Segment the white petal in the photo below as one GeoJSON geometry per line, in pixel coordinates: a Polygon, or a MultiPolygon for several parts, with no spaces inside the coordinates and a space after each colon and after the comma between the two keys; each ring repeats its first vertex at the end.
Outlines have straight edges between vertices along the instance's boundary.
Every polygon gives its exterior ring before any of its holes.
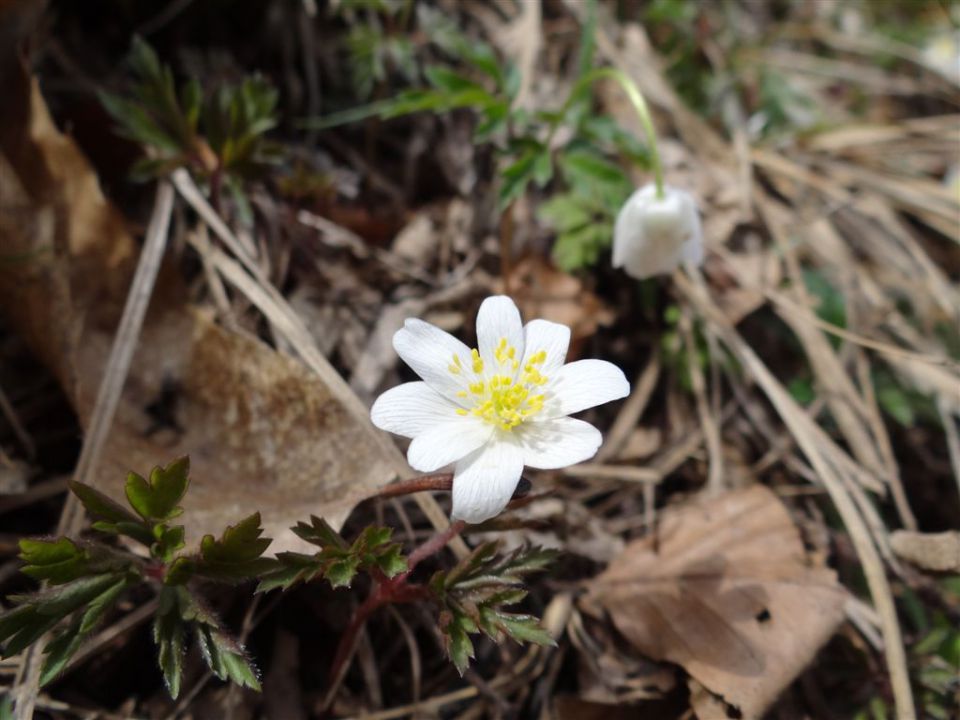
{"type": "Polygon", "coordinates": [[[454,420],[458,417],[455,412],[457,406],[423,382],[410,382],[402,384],[383,393],[375,402],[371,409],[371,419],[374,425],[381,429],[409,438],[413,438],[439,423],[454,420]]]}
{"type": "Polygon", "coordinates": [[[672,272],[684,261],[696,264],[702,261],[702,229],[694,197],[684,190],[666,186],[662,198],[656,197],[655,186],[649,184],[635,192],[622,207],[615,222],[614,235],[613,266],[624,268],[627,273],[639,279],[672,272]]]}
{"type": "Polygon", "coordinates": [[[408,462],[414,469],[424,472],[432,472],[463,458],[479,448],[490,438],[494,427],[475,416],[462,417],[458,415],[453,420],[435,425],[416,437],[408,448],[408,462]]]}
{"type": "Polygon", "coordinates": [[[403,328],[394,333],[393,346],[400,357],[433,389],[458,404],[463,404],[456,396],[457,392],[465,389],[468,381],[463,373],[458,375],[451,372],[450,368],[455,356],[459,356],[465,370],[469,367],[470,349],[463,343],[451,335],[431,324],[418,319],[407,319],[403,328]]]}
{"type": "Polygon", "coordinates": [[[525,465],[540,469],[557,469],[581,462],[594,456],[602,443],[602,436],[599,430],[587,422],[567,417],[561,417],[538,422],[534,421],[525,423],[517,429],[518,437],[523,453],[523,461],[525,465]]]}
{"type": "Polygon", "coordinates": [[[451,518],[464,520],[471,523],[479,523],[495,516],[508,504],[520,479],[523,469],[523,456],[519,445],[509,441],[499,441],[495,439],[480,450],[463,459],[457,464],[453,481],[451,518]]]}
{"type": "Polygon", "coordinates": [[[624,397],[630,393],[630,386],[622,371],[614,364],[602,360],[588,359],[567,364],[551,377],[548,387],[549,398],[538,418],[546,419],[568,415],[624,397]]]}
{"type": "Polygon", "coordinates": [[[478,312],[476,326],[479,353],[485,364],[485,373],[488,377],[502,370],[513,376],[512,368],[501,368],[497,365],[494,353],[502,338],[506,339],[508,346],[514,347],[518,359],[524,355],[524,339],[523,328],[519,311],[513,301],[508,296],[492,296],[483,301],[478,312]]]}
{"type": "Polygon", "coordinates": [[[571,333],[570,328],[564,325],[540,319],[529,321],[524,329],[525,352],[519,368],[524,368],[531,356],[542,350],[546,352],[546,360],[540,368],[542,374],[549,377],[563,365],[569,345],[571,333]]]}

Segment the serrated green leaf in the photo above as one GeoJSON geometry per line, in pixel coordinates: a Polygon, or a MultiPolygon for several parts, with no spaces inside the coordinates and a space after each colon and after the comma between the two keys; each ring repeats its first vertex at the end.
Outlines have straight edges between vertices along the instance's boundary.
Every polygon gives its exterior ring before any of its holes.
{"type": "Polygon", "coordinates": [[[532,151],[524,154],[504,169],[501,174],[501,182],[498,194],[499,207],[504,208],[523,194],[529,184],[533,179],[536,156],[532,151]]]}
{"type": "Polygon", "coordinates": [[[45,657],[41,672],[40,685],[45,686],[59,674],[79,648],[84,638],[79,632],[79,620],[58,634],[44,649],[45,657]]]}
{"type": "Polygon", "coordinates": [[[21,539],[19,545],[21,550],[20,557],[26,564],[22,569],[23,573],[38,580],[47,580],[56,585],[65,583],[87,574],[89,570],[87,554],[66,537],[50,541],[42,540],[21,539]]]}
{"type": "Polygon", "coordinates": [[[158,614],[154,617],[153,636],[158,648],[158,661],[168,692],[173,699],[178,698],[181,688],[186,639],[186,627],[181,615],[179,588],[164,588],[160,593],[158,614]]]}
{"type": "Polygon", "coordinates": [[[239,685],[251,688],[259,692],[261,687],[256,671],[241,645],[231,638],[218,628],[209,626],[199,628],[198,637],[203,655],[212,672],[221,680],[230,680],[239,685]]]}
{"type": "Polygon", "coordinates": [[[115,603],[124,590],[128,587],[129,583],[126,577],[121,576],[116,578],[114,583],[89,603],[79,618],[56,638],[47,645],[44,651],[46,655],[41,674],[41,685],[45,685],[56,677],[63,669],[105,614],[115,603]]]}
{"type": "Polygon", "coordinates": [[[519,642],[530,642],[544,646],[556,646],[555,642],[551,635],[541,626],[538,619],[529,615],[521,615],[506,613],[498,613],[498,623],[506,635],[519,642]]]}
{"type": "Polygon", "coordinates": [[[193,576],[196,571],[197,564],[195,558],[191,557],[178,557],[169,565],[164,576],[164,584],[170,586],[181,586],[186,584],[193,576]]]}
{"type": "Polygon", "coordinates": [[[469,635],[462,622],[462,618],[458,618],[448,611],[444,611],[440,613],[439,624],[445,650],[461,676],[469,666],[470,659],[474,657],[474,647],[469,635]]]}
{"type": "Polygon", "coordinates": [[[274,567],[274,561],[261,557],[271,543],[270,539],[260,537],[262,533],[260,513],[255,513],[235,525],[227,528],[219,540],[210,535],[205,536],[201,541],[200,554],[197,564],[196,572],[208,577],[224,580],[244,580],[254,577],[274,567]]]}
{"type": "Polygon", "coordinates": [[[276,569],[261,576],[256,592],[262,593],[279,588],[285,590],[298,583],[311,580],[322,572],[322,567],[315,556],[291,552],[278,553],[276,569]]]}
{"type": "Polygon", "coordinates": [[[135,522],[122,522],[114,523],[103,521],[97,521],[92,524],[93,529],[97,530],[104,533],[116,535],[124,535],[133,539],[149,547],[154,543],[154,537],[149,526],[138,520],[135,522]]]}
{"type": "Polygon", "coordinates": [[[3,657],[15,656],[38,640],[61,620],[60,616],[52,616],[39,613],[36,606],[27,604],[16,608],[0,616],[0,641],[3,641],[3,657]]]}
{"type": "Polygon", "coordinates": [[[357,572],[359,564],[359,558],[350,556],[331,562],[324,572],[324,577],[330,582],[332,587],[336,588],[349,586],[357,572]]]}
{"type": "Polygon", "coordinates": [[[581,203],[579,196],[569,194],[553,195],[550,200],[540,205],[538,215],[542,220],[548,223],[561,232],[567,232],[578,229],[592,222],[594,214],[591,208],[581,203]]]}
{"type": "Polygon", "coordinates": [[[177,505],[183,497],[189,484],[189,457],[183,457],[172,462],[165,467],[157,466],[151,471],[149,481],[134,472],[129,473],[125,487],[126,496],[134,510],[147,522],[163,522],[178,516],[183,510],[177,505]]]}
{"type": "Polygon", "coordinates": [[[359,552],[364,550],[371,551],[389,542],[392,536],[392,528],[381,526],[368,526],[363,530],[361,534],[353,544],[351,548],[352,552],[359,552]]]}
{"type": "Polygon", "coordinates": [[[408,569],[408,564],[407,560],[402,554],[402,548],[398,543],[390,546],[384,551],[379,554],[376,559],[376,566],[389,578],[394,577],[404,572],[408,569]]]}
{"type": "Polygon", "coordinates": [[[305,541],[323,548],[335,547],[347,549],[348,545],[338,533],[324,519],[311,515],[310,524],[299,522],[292,530],[296,535],[305,541]]]}
{"type": "Polygon", "coordinates": [[[119,128],[119,134],[147,146],[155,148],[165,153],[179,153],[181,149],[181,144],[152,118],[143,106],[135,102],[131,102],[110,94],[102,92],[97,95],[102,105],[118,124],[119,128]]]}
{"type": "Polygon", "coordinates": [[[543,188],[552,178],[554,173],[553,160],[549,149],[545,149],[535,156],[532,173],[533,181],[538,187],[543,188]]]}
{"type": "Polygon", "coordinates": [[[554,261],[560,269],[569,272],[577,269],[595,264],[599,257],[600,253],[612,243],[612,228],[609,224],[601,222],[587,225],[558,235],[552,251],[552,256],[554,261]]]}
{"type": "Polygon", "coordinates": [[[154,533],[159,536],[155,548],[155,555],[160,558],[163,562],[168,563],[173,559],[175,553],[185,546],[185,528],[182,526],[176,526],[172,527],[162,524],[156,527],[160,527],[159,532],[154,533]]]}
{"type": "Polygon", "coordinates": [[[98,597],[102,594],[116,582],[117,576],[112,572],[79,578],[65,584],[49,588],[31,596],[39,614],[53,617],[62,618],[98,597]]]}
{"type": "Polygon", "coordinates": [[[125,508],[106,495],[86,484],[71,480],[69,486],[72,493],[80,500],[84,507],[91,516],[113,523],[127,523],[140,524],[139,519],[125,508]]]}

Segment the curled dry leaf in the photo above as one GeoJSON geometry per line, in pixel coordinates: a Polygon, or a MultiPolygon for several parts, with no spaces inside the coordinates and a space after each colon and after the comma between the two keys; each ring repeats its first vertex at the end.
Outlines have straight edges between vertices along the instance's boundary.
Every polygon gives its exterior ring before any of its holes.
{"type": "Polygon", "coordinates": [[[891,534],[891,549],[901,558],[923,569],[942,572],[960,572],[960,532],[950,531],[939,533],[926,533],[898,530],[891,534]]]}
{"type": "Polygon", "coordinates": [[[844,618],[845,593],[830,569],[812,566],[805,556],[802,541],[785,508],[771,491],[760,485],[691,503],[662,513],[656,542],[651,536],[631,543],[606,571],[592,581],[581,607],[596,615],[609,614],[618,630],[645,655],[681,665],[690,675],[746,717],[757,718],[813,658],[844,618]]]}
{"type": "MultiPolygon", "coordinates": [[[[182,454],[191,455],[192,487],[183,520],[194,543],[259,508],[274,551],[300,545],[288,528],[313,512],[338,528],[356,501],[391,478],[390,466],[371,441],[373,430],[365,420],[354,417],[333,397],[322,381],[299,364],[250,336],[222,329],[184,303],[174,273],[161,274],[95,481],[102,491],[122,499],[124,476],[131,469],[143,472],[182,454]]],[[[60,133],[51,120],[36,82],[20,67],[5,80],[4,94],[14,112],[0,121],[0,309],[61,384],[84,426],[88,424],[138,252],[121,216],[106,199],[89,164],[72,139],[60,133]]]]}

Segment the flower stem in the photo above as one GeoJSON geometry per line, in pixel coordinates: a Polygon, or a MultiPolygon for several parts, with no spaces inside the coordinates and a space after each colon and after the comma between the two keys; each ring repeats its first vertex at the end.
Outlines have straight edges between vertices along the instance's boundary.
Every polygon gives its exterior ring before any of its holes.
{"type": "Polygon", "coordinates": [[[434,536],[429,540],[414,550],[408,557],[408,568],[402,577],[409,575],[418,564],[424,559],[436,553],[444,547],[457,535],[465,528],[466,522],[462,520],[457,520],[450,525],[446,530],[434,536]]]}
{"type": "Polygon", "coordinates": [[[656,197],[661,200],[664,196],[664,189],[663,172],[653,120],[647,104],[637,85],[624,73],[616,68],[608,67],[595,69],[583,75],[573,88],[567,100],[560,113],[561,118],[565,114],[582,89],[600,79],[610,79],[616,81],[621,87],[637,113],[642,127],[646,136],[656,187],[656,197]]]}
{"type": "Polygon", "coordinates": [[[436,473],[397,482],[379,489],[374,495],[375,497],[388,498],[406,495],[424,491],[442,491],[448,492],[452,489],[453,473],[436,473]]]}

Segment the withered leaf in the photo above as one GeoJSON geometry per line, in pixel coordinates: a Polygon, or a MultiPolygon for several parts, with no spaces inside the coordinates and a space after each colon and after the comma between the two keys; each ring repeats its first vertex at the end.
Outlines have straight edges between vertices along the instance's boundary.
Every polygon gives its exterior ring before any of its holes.
{"type": "MultiPolygon", "coordinates": [[[[356,501],[389,480],[393,471],[376,442],[372,426],[346,409],[315,374],[251,336],[224,329],[186,303],[175,272],[161,272],[112,428],[93,485],[114,499],[122,500],[127,472],[142,471],[189,454],[191,462],[191,486],[182,518],[189,544],[196,544],[204,534],[216,534],[256,510],[261,510],[265,535],[275,538],[270,552],[303,546],[288,528],[313,513],[338,528],[356,501]]],[[[0,118],[0,311],[58,380],[85,428],[88,424],[133,271],[138,249],[121,216],[104,196],[88,161],[70,137],[59,132],[49,115],[38,86],[23,67],[3,61],[6,104],[17,111],[0,118]]]]}
{"type": "Polygon", "coordinates": [[[746,717],[758,717],[813,658],[844,618],[845,592],[830,569],[812,566],[805,556],[802,541],[784,506],[768,488],[756,486],[700,500],[662,513],[656,541],[651,536],[629,544],[602,574],[592,581],[582,607],[597,615],[607,612],[620,632],[645,656],[680,664],[690,675],[746,717]]]}

